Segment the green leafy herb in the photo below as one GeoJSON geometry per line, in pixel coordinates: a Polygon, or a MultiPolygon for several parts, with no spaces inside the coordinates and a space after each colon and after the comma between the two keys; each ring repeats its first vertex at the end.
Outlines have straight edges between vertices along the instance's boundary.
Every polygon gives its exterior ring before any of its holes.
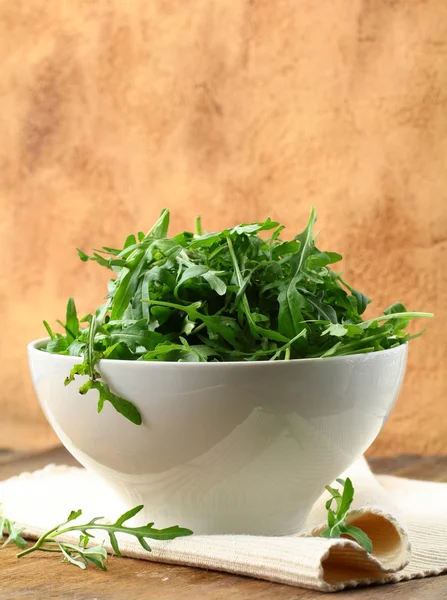
{"type": "Polygon", "coordinates": [[[108,385],[101,381],[91,379],[79,388],[79,394],[86,394],[90,389],[95,389],[99,392],[98,409],[98,413],[102,411],[105,401],[109,401],[115,409],[118,412],[124,416],[133,423],[139,425],[142,421],[141,415],[133,403],[118,396],[112,393],[109,388],[108,385]]]}
{"type": "Polygon", "coordinates": [[[0,535],[1,537],[6,530],[7,539],[2,545],[3,548],[11,542],[20,548],[25,548],[27,544],[25,539],[20,535],[25,528],[18,528],[14,522],[0,515],[0,535]]]}
{"type": "Polygon", "coordinates": [[[346,518],[354,498],[354,488],[351,480],[347,477],[346,480],[340,479],[335,480],[343,487],[342,493],[337,489],[330,486],[326,486],[326,490],[331,494],[331,498],[326,502],[326,508],[328,512],[328,528],[321,533],[321,537],[334,538],[339,538],[343,536],[348,536],[352,538],[368,552],[371,553],[373,549],[372,542],[365,532],[355,526],[347,524],[346,518]],[[332,507],[335,502],[335,511],[332,507]]]}
{"type": "Polygon", "coordinates": [[[147,234],[129,235],[121,248],[104,247],[90,256],[78,250],[81,261],[92,261],[112,271],[114,276],[109,282],[105,304],[79,321],[73,299],[68,300],[64,334],[56,333],[45,323],[50,339],[43,349],[48,352],[81,357],[83,362],[74,366],[66,383],[70,383],[77,376],[87,376],[89,381],[81,385],[80,393],[97,390],[99,412],[107,400],[119,412],[136,424],[142,423],[140,413],[129,401],[118,397],[102,379],[97,367],[101,358],[126,360],[189,362],[283,360],[306,358],[345,356],[391,349],[412,339],[407,327],[412,319],[434,316],[429,313],[410,312],[400,303],[393,304],[378,317],[364,321],[362,316],[371,300],[350,285],[331,267],[342,259],[338,253],[318,249],[314,230],[316,215],[312,208],[306,228],[291,240],[282,240],[284,226],[271,220],[241,225],[218,232],[204,233],[200,218],[196,219],[195,233],[186,231],[168,238],[169,212],[165,209],[147,234]]]}
{"type": "Polygon", "coordinates": [[[140,425],[142,421],[141,415],[133,403],[112,393],[106,382],[100,380],[101,376],[95,367],[100,355],[94,350],[94,338],[99,328],[97,320],[95,316],[88,315],[85,320],[89,323],[87,333],[86,350],[83,362],[74,366],[64,383],[67,385],[73,381],[76,375],[85,375],[89,376],[89,380],[79,387],[79,393],[83,395],[93,389],[97,390],[99,394],[98,403],[98,414],[102,411],[105,401],[109,401],[116,410],[134,424],[140,425]]]}
{"type": "Polygon", "coordinates": [[[76,309],[74,299],[70,297],[67,304],[66,316],[66,320],[65,329],[68,341],[72,342],[78,337],[79,333],[79,322],[76,309]]]}
{"type": "MultiPolygon", "coordinates": [[[[193,531],[175,526],[160,530],[153,528],[153,523],[137,527],[129,527],[125,523],[141,511],[144,506],[137,506],[120,516],[115,523],[110,524],[102,522],[103,517],[97,517],[84,524],[66,525],[82,516],[81,510],[71,512],[66,521],[54,527],[42,535],[34,545],[24,550],[17,555],[20,558],[37,551],[58,553],[61,557],[63,562],[68,562],[82,569],[92,564],[103,570],[106,570],[107,553],[102,544],[91,547],[87,546],[94,536],[92,532],[96,530],[101,530],[107,532],[113,550],[118,557],[122,556],[116,535],[124,533],[136,537],[142,547],[147,551],[152,551],[145,539],[166,540],[191,535],[193,531]],[[59,537],[73,531],[77,531],[81,533],[78,544],[60,541],[59,537]]],[[[20,530],[12,540],[23,549],[27,543],[19,536],[20,530]]]]}

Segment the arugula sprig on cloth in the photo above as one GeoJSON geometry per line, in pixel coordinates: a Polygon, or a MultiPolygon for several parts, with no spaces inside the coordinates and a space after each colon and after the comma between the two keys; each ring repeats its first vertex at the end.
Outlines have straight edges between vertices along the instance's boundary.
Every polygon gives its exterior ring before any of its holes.
{"type": "Polygon", "coordinates": [[[342,487],[342,493],[337,489],[330,486],[326,486],[326,490],[331,494],[331,498],[326,502],[326,508],[328,512],[328,528],[321,533],[321,537],[334,538],[339,538],[346,535],[352,538],[370,554],[374,548],[371,541],[367,534],[358,527],[347,524],[346,518],[354,498],[354,488],[352,482],[349,478],[343,479],[340,478],[336,480],[342,487]],[[335,511],[332,507],[335,502],[335,511]]]}
{"type": "Polygon", "coordinates": [[[411,319],[433,316],[428,313],[410,312],[400,303],[393,304],[379,317],[363,321],[362,315],[371,300],[344,281],[342,274],[331,267],[343,258],[335,252],[319,250],[314,229],[316,215],[313,207],[305,230],[290,240],[282,240],[283,226],[269,218],[263,222],[245,224],[213,233],[203,233],[200,218],[196,222],[196,234],[187,231],[168,238],[169,211],[165,209],[147,234],[129,235],[121,248],[104,247],[90,255],[78,250],[81,261],[93,261],[113,272],[105,304],[79,321],[73,299],[68,302],[63,334],[53,332],[48,323],[44,322],[51,339],[42,349],[52,353],[82,357],[83,361],[75,365],[66,384],[81,374],[90,379],[80,387],[80,394],[93,390],[99,391],[98,412],[106,401],[133,423],[141,424],[141,415],[132,403],[115,395],[101,378],[97,365],[101,358],[148,361],[201,362],[218,361],[253,361],[344,356],[390,349],[406,342],[413,337],[406,329],[411,319]]]}
{"type": "MultiPolygon", "coordinates": [[[[72,511],[65,522],[57,525],[42,535],[33,546],[25,549],[16,556],[20,558],[38,551],[56,553],[61,556],[62,562],[68,562],[82,569],[92,564],[103,570],[106,570],[107,552],[102,544],[89,547],[89,542],[94,538],[92,532],[99,530],[104,531],[108,534],[113,551],[118,557],[122,556],[116,534],[126,534],[134,536],[145,550],[150,553],[151,549],[146,540],[150,539],[161,540],[168,540],[191,535],[193,531],[176,526],[158,530],[153,527],[154,523],[136,527],[131,527],[125,523],[142,510],[143,506],[138,506],[122,514],[114,523],[101,522],[104,517],[97,517],[84,524],[75,523],[69,526],[69,523],[78,519],[82,514],[82,510],[72,511]],[[79,543],[67,542],[59,539],[68,533],[75,531],[80,532],[79,543]]],[[[18,529],[12,521],[3,518],[0,522],[0,532],[7,530],[9,536],[3,546],[11,541],[22,549],[26,547],[26,541],[19,535],[24,529],[18,529]]]]}

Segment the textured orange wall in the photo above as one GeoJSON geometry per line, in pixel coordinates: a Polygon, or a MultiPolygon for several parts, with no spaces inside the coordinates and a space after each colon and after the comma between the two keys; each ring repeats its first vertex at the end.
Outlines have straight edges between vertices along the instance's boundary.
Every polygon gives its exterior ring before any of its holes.
{"type": "Polygon", "coordinates": [[[0,237],[2,264],[0,295],[2,322],[0,357],[1,446],[43,446],[55,442],[34,397],[27,370],[25,344],[44,333],[40,321],[63,316],[66,297],[74,294],[82,312],[97,306],[105,290],[102,270],[78,262],[74,249],[121,242],[126,233],[149,227],[163,205],[173,209],[173,230],[191,226],[194,215],[200,213],[209,229],[269,215],[287,224],[292,234],[301,229],[313,202],[317,208],[324,246],[344,253],[346,277],[374,298],[377,312],[396,299],[413,309],[433,310],[437,317],[426,336],[412,343],[407,381],[392,417],[375,446],[375,452],[447,452],[447,385],[444,353],[447,336],[447,197],[445,171],[447,151],[447,3],[443,0],[136,0],[128,2],[117,0],[0,0],[0,237]]]}

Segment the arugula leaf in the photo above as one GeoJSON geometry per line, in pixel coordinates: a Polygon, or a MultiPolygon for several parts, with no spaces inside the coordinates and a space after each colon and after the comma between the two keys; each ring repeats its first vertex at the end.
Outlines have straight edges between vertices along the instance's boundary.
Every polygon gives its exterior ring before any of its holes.
{"type": "Polygon", "coordinates": [[[385,315],[398,313],[407,312],[407,310],[403,304],[399,302],[397,302],[392,305],[383,311],[385,315]]]}
{"type": "Polygon", "coordinates": [[[141,253],[139,260],[135,268],[127,273],[120,282],[115,292],[113,305],[111,315],[112,320],[120,319],[123,315],[128,305],[135,293],[138,285],[138,280],[144,264],[144,257],[141,253]]]}
{"type": "MultiPolygon", "coordinates": [[[[142,504],[124,513],[112,524],[100,522],[104,517],[96,517],[84,524],[67,525],[82,516],[82,510],[72,511],[66,521],[54,527],[42,535],[34,545],[19,553],[16,557],[20,558],[37,551],[62,553],[63,561],[70,563],[82,569],[86,569],[89,564],[93,564],[102,570],[106,570],[107,553],[103,545],[88,547],[89,542],[93,537],[92,531],[101,530],[107,532],[113,550],[118,557],[122,557],[116,535],[124,533],[135,537],[146,552],[152,550],[145,539],[168,540],[191,535],[193,531],[175,526],[159,530],[152,527],[155,523],[149,523],[145,526],[131,527],[126,523],[143,509],[142,504]],[[81,532],[78,544],[61,542],[58,538],[72,531],[77,531],[81,532]]],[[[24,545],[18,544],[23,549],[26,545],[26,541],[22,539],[24,545]]],[[[15,543],[19,540],[16,535],[15,543]]]]}
{"type": "Polygon", "coordinates": [[[77,357],[81,356],[83,352],[86,345],[86,342],[79,339],[75,339],[70,345],[67,349],[67,351],[70,356],[77,356],[77,357]]]}
{"type": "Polygon", "coordinates": [[[66,352],[69,346],[69,342],[68,338],[64,337],[60,334],[55,334],[51,340],[47,343],[46,347],[46,351],[53,353],[57,353],[61,354],[66,352]]]}
{"type": "Polygon", "coordinates": [[[155,237],[166,238],[169,226],[170,214],[167,209],[163,209],[157,222],[153,228],[155,237]]]}
{"type": "Polygon", "coordinates": [[[80,386],[79,391],[80,394],[84,395],[89,391],[93,389],[97,390],[99,393],[98,406],[98,414],[102,411],[105,401],[110,402],[117,412],[125,416],[128,420],[137,425],[141,425],[142,421],[141,414],[133,403],[112,393],[107,384],[101,381],[89,379],[86,383],[80,386]]]}
{"type": "Polygon", "coordinates": [[[46,320],[43,320],[43,322],[44,326],[47,331],[49,336],[50,336],[51,340],[54,340],[55,336],[52,330],[52,329],[46,320]]]}
{"type": "Polygon", "coordinates": [[[82,511],[83,510],[79,509],[75,511],[71,511],[68,517],[66,522],[69,522],[75,520],[81,516],[82,515],[82,511]]]}
{"type": "Polygon", "coordinates": [[[108,400],[120,412],[135,423],[139,421],[137,410],[112,393],[96,368],[99,360],[204,361],[228,361],[289,360],[312,357],[326,358],[386,350],[407,342],[420,334],[411,335],[406,328],[412,319],[432,317],[431,313],[409,312],[402,303],[393,304],[380,316],[365,321],[362,316],[371,299],[350,285],[330,267],[342,259],[338,253],[319,249],[316,245],[316,212],[312,207],[305,229],[291,240],[283,239],[284,227],[268,218],[264,222],[244,223],[212,233],[204,232],[200,218],[196,220],[195,233],[186,231],[169,238],[169,211],[165,208],[147,234],[128,235],[122,248],[104,246],[90,256],[78,251],[81,261],[92,261],[112,271],[105,304],[79,322],[73,300],[69,298],[63,334],[53,332],[48,323],[44,323],[50,338],[43,351],[81,357],[83,362],[74,366],[65,383],[70,383],[77,376],[87,376],[90,382],[82,385],[82,393],[95,389],[99,394],[99,410],[108,400]]]}
{"type": "Polygon", "coordinates": [[[135,322],[129,326],[118,327],[114,326],[107,329],[109,339],[114,343],[119,342],[123,343],[134,353],[139,345],[147,350],[151,350],[164,341],[164,336],[160,333],[147,329],[147,321],[143,319],[135,322]]]}
{"type": "Polygon", "coordinates": [[[138,243],[134,234],[129,234],[131,235],[128,235],[124,243],[123,249],[125,249],[129,247],[130,246],[134,246],[138,243]]]}
{"type": "Polygon", "coordinates": [[[7,534],[7,540],[2,544],[2,548],[6,546],[11,542],[20,548],[25,548],[27,544],[23,537],[20,535],[25,528],[18,528],[14,522],[0,515],[0,536],[2,536],[5,530],[7,534]]]}
{"type": "Polygon", "coordinates": [[[296,288],[296,281],[293,280],[282,287],[278,297],[279,308],[278,321],[279,331],[286,337],[292,337],[301,330],[305,328],[305,324],[302,311],[305,307],[305,301],[303,297],[296,288]]]}
{"type": "Polygon", "coordinates": [[[320,334],[323,335],[328,335],[326,334],[336,337],[341,337],[345,336],[348,332],[347,328],[343,325],[338,323],[330,323],[328,327],[320,334]]]}
{"type": "Polygon", "coordinates": [[[75,303],[73,298],[69,298],[67,303],[66,314],[66,322],[65,327],[67,338],[69,342],[73,342],[77,338],[79,334],[79,322],[76,309],[75,303]]]}
{"type": "Polygon", "coordinates": [[[174,294],[177,299],[179,298],[179,288],[185,283],[191,280],[201,277],[209,282],[211,288],[216,290],[221,295],[226,293],[226,286],[218,277],[214,275],[206,265],[191,265],[183,271],[179,280],[174,290],[174,294]]]}
{"type": "Polygon", "coordinates": [[[77,249],[78,255],[81,261],[86,262],[89,260],[90,260],[90,258],[86,253],[79,249],[77,249]]]}
{"type": "Polygon", "coordinates": [[[338,538],[344,536],[348,536],[352,538],[370,554],[374,548],[368,535],[359,528],[346,523],[347,515],[354,498],[354,488],[351,480],[347,477],[346,480],[340,479],[336,480],[343,488],[342,494],[338,489],[326,485],[326,490],[331,494],[331,498],[326,502],[326,508],[328,512],[328,528],[321,533],[321,537],[334,538],[338,538]],[[335,510],[331,507],[334,502],[336,506],[335,510]]]}
{"type": "Polygon", "coordinates": [[[225,283],[217,276],[216,272],[212,271],[213,270],[209,270],[202,275],[205,280],[209,283],[210,288],[216,292],[219,296],[223,296],[227,291],[227,287],[225,283]]]}

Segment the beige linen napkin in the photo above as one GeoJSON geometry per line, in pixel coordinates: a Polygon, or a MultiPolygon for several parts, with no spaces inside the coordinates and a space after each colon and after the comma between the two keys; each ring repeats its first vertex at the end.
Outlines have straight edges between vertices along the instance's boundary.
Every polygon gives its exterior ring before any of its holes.
{"type": "MultiPolygon", "coordinates": [[[[447,571],[447,484],[414,481],[387,476],[374,476],[362,458],[343,474],[352,478],[355,488],[355,500],[348,520],[364,529],[373,541],[374,550],[371,556],[353,541],[346,539],[326,539],[317,536],[326,523],[325,502],[328,496],[324,493],[315,504],[303,530],[299,535],[280,537],[233,535],[193,536],[165,542],[150,541],[152,553],[145,552],[134,539],[126,536],[120,537],[120,548],[125,556],[224,571],[329,592],[359,585],[385,583],[440,574],[447,571]]],[[[83,509],[82,522],[101,514],[112,521],[125,509],[105,484],[95,476],[81,468],[50,465],[40,471],[25,473],[0,483],[0,499],[5,516],[25,527],[25,536],[33,538],[65,519],[71,510],[83,509]]],[[[106,550],[112,551],[105,539],[106,550]]],[[[189,523],[177,523],[186,527],[189,523]]],[[[68,539],[79,539],[76,535],[68,539]]]]}

